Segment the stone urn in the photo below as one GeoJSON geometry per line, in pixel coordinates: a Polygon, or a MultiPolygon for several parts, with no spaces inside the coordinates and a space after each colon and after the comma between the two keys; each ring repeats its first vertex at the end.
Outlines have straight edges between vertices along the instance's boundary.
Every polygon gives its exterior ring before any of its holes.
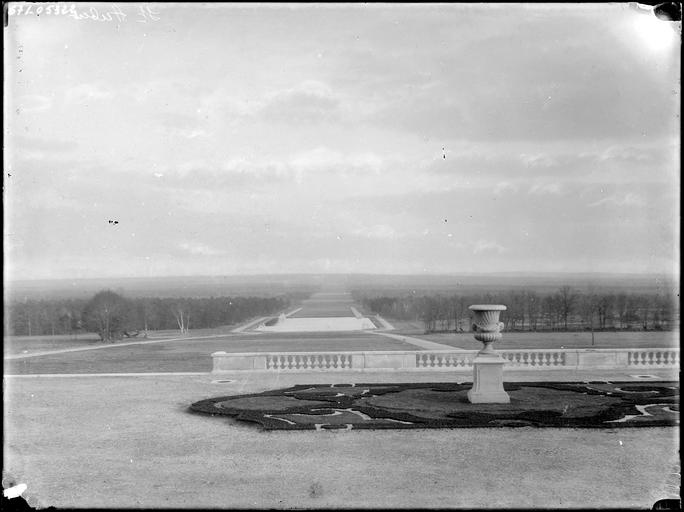
{"type": "Polygon", "coordinates": [[[504,305],[497,305],[472,305],[468,307],[474,314],[472,329],[476,340],[483,342],[484,348],[477,354],[485,356],[496,354],[493,348],[492,344],[496,341],[502,338],[501,332],[504,327],[504,323],[499,321],[500,312],[508,308],[504,305]]]}
{"type": "Polygon", "coordinates": [[[506,361],[493,350],[492,343],[502,338],[501,331],[504,326],[499,320],[500,312],[508,309],[503,305],[473,305],[468,308],[474,313],[474,320],[472,326],[475,339],[483,342],[484,348],[473,358],[473,387],[467,393],[468,398],[471,403],[510,403],[510,398],[503,387],[503,368],[506,361]]]}

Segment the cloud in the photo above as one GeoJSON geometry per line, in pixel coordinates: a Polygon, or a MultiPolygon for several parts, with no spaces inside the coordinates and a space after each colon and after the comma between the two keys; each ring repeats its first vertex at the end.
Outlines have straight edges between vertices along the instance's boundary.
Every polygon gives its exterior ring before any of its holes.
{"type": "Polygon", "coordinates": [[[330,120],[339,116],[340,99],[326,83],[311,80],[303,82],[295,87],[271,93],[261,100],[261,104],[255,109],[255,114],[267,120],[292,123],[311,122],[330,120]]]}
{"type": "Polygon", "coordinates": [[[480,239],[475,242],[473,253],[476,254],[492,252],[501,254],[508,251],[508,249],[502,246],[495,241],[491,241],[480,239]]]}
{"type": "Polygon", "coordinates": [[[528,192],[529,194],[536,195],[546,195],[551,194],[555,195],[559,195],[563,192],[563,187],[560,183],[556,182],[539,182],[532,185],[528,192]]]}
{"type": "Polygon", "coordinates": [[[202,129],[194,128],[196,129],[189,129],[181,130],[180,133],[182,136],[189,139],[202,138],[208,137],[211,134],[202,129]]]}
{"type": "Polygon", "coordinates": [[[10,154],[16,155],[17,160],[34,159],[38,160],[43,159],[54,159],[62,161],[66,158],[72,158],[69,154],[74,152],[79,146],[75,140],[68,140],[57,138],[53,138],[29,136],[17,134],[9,134],[6,147],[10,154]]]}
{"type": "Polygon", "coordinates": [[[524,153],[520,155],[520,159],[526,167],[552,167],[558,163],[555,159],[546,154],[541,153],[529,155],[524,153]]]}
{"type": "Polygon", "coordinates": [[[503,181],[496,184],[494,188],[494,195],[500,196],[506,193],[506,192],[510,192],[514,193],[518,191],[518,186],[512,183],[507,181],[503,181]]]}
{"type": "Polygon", "coordinates": [[[42,112],[50,109],[53,105],[53,101],[51,97],[43,95],[37,95],[23,95],[19,97],[17,103],[18,103],[17,108],[20,112],[29,113],[42,112]]]}
{"type": "Polygon", "coordinates": [[[630,192],[618,196],[617,194],[609,196],[588,204],[589,207],[595,207],[603,205],[628,206],[640,206],[644,204],[643,199],[635,193],[630,192]]]}
{"type": "Polygon", "coordinates": [[[112,98],[115,93],[104,86],[94,83],[84,83],[70,88],[65,91],[65,95],[67,102],[80,104],[85,103],[91,100],[99,100],[112,98]]]}
{"type": "Polygon", "coordinates": [[[190,242],[179,243],[178,247],[184,251],[191,254],[195,255],[208,256],[215,256],[224,254],[224,252],[215,249],[207,245],[200,243],[190,242]]]}
{"type": "Polygon", "coordinates": [[[359,236],[376,239],[389,239],[396,238],[398,234],[395,229],[390,226],[382,224],[378,224],[371,226],[353,230],[352,233],[359,236]]]}

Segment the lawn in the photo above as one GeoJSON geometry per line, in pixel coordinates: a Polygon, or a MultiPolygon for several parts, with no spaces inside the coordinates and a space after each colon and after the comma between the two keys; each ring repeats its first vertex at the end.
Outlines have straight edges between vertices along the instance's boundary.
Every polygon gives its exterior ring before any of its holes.
{"type": "Polygon", "coordinates": [[[223,338],[180,340],[149,344],[142,344],[117,347],[110,345],[103,349],[82,351],[5,361],[4,369],[6,374],[99,373],[192,372],[207,372],[212,370],[211,352],[219,351],[234,352],[304,351],[417,350],[415,346],[397,340],[365,333],[326,334],[322,333],[297,334],[293,333],[288,335],[275,333],[256,335],[244,334],[227,336],[223,338]]]}
{"type": "Polygon", "coordinates": [[[188,413],[189,404],[212,396],[242,394],[294,385],[300,376],[258,377],[229,384],[214,384],[210,376],[179,376],[78,378],[6,379],[4,471],[15,481],[29,484],[25,494],[37,508],[250,508],[254,509],[355,508],[554,508],[604,507],[650,509],[655,501],[667,496],[662,490],[678,461],[678,428],[602,430],[586,429],[457,429],[313,431],[264,431],[226,419],[188,413]]]}
{"type": "Polygon", "coordinates": [[[93,346],[102,343],[98,335],[93,333],[85,333],[76,335],[16,336],[8,336],[3,338],[4,356],[55,350],[70,348],[93,346]]]}
{"type": "MultiPolygon", "coordinates": [[[[592,346],[592,336],[590,332],[509,332],[504,331],[502,339],[494,344],[495,349],[530,349],[625,348],[679,348],[679,332],[648,331],[644,332],[594,332],[594,342],[592,346]]],[[[459,348],[468,349],[477,349],[481,347],[481,343],[475,340],[472,333],[441,333],[437,334],[414,334],[416,337],[459,348]]]]}
{"type": "MultiPolygon", "coordinates": [[[[35,336],[8,336],[3,338],[4,356],[9,356],[84,347],[105,345],[96,333],[82,333],[77,335],[35,336]]],[[[149,331],[146,339],[142,333],[136,337],[124,338],[116,343],[121,343],[176,338],[181,336],[179,330],[161,330],[157,331],[149,331]]],[[[229,325],[210,328],[192,330],[185,336],[202,336],[228,334],[237,325],[229,325]]]]}

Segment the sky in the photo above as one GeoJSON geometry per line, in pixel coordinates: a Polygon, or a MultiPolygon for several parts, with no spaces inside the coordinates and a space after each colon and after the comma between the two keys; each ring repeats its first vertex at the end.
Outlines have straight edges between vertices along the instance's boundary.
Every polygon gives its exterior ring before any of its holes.
{"type": "Polygon", "coordinates": [[[441,4],[330,5],[78,3],[75,13],[47,13],[47,4],[15,4],[5,34],[4,277],[23,279],[299,273],[418,273],[565,272],[679,273],[681,22],[662,21],[637,4],[441,4]]]}

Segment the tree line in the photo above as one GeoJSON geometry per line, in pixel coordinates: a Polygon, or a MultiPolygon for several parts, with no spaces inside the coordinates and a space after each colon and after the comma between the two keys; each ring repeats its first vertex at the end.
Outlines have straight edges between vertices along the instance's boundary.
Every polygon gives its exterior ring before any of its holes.
{"type": "Polygon", "coordinates": [[[560,330],[564,331],[581,330],[670,330],[678,323],[675,297],[660,293],[586,293],[575,290],[568,286],[562,286],[556,292],[544,294],[528,290],[509,291],[482,294],[424,295],[407,294],[390,296],[355,293],[355,298],[371,311],[386,317],[400,320],[421,321],[426,332],[470,331],[470,312],[467,306],[485,303],[507,305],[507,310],[500,315],[508,330],[517,331],[560,330]]]}
{"type": "Polygon", "coordinates": [[[4,335],[18,336],[23,335],[74,335],[78,333],[91,332],[99,334],[103,341],[111,341],[125,337],[135,337],[153,330],[177,330],[181,333],[187,333],[191,329],[211,328],[243,322],[253,317],[273,314],[290,306],[292,298],[288,296],[266,297],[157,298],[129,298],[110,290],[102,290],[89,299],[55,299],[14,301],[5,306],[4,335]]]}

